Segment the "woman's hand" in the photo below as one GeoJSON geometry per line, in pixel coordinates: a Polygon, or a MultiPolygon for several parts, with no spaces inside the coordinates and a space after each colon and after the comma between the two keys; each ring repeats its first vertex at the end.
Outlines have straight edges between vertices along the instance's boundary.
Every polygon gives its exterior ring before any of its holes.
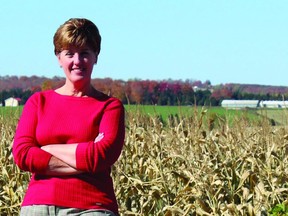
{"type": "Polygon", "coordinates": [[[84,173],[81,171],[79,171],[73,168],[64,162],[54,156],[52,156],[50,160],[47,168],[45,172],[44,173],[45,175],[54,176],[63,176],[79,174],[84,173]]]}
{"type": "Polygon", "coordinates": [[[75,169],[76,169],[76,149],[78,144],[49,144],[51,145],[42,146],[41,149],[51,154],[65,163],[71,167],[75,169]]]}
{"type": "Polygon", "coordinates": [[[96,137],[94,141],[95,143],[101,141],[104,137],[104,133],[99,133],[97,137],[96,137]]]}
{"type": "MultiPolygon", "coordinates": [[[[42,146],[41,149],[53,155],[50,160],[49,162],[49,166],[47,172],[51,174],[55,174],[55,170],[58,174],[58,172],[65,174],[63,175],[68,174],[72,172],[73,174],[82,173],[76,169],[76,149],[78,144],[76,143],[74,144],[53,144],[42,146]]],[[[95,138],[94,142],[96,143],[100,141],[104,138],[104,133],[99,133],[97,137],[95,138]]]]}

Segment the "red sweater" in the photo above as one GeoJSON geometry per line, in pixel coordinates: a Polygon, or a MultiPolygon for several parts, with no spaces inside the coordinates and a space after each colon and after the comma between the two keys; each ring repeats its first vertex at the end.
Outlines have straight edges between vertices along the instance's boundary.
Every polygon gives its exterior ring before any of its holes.
{"type": "Polygon", "coordinates": [[[24,107],[16,132],[13,147],[13,154],[16,164],[23,170],[31,172],[32,176],[22,204],[24,206],[36,204],[42,204],[85,209],[108,209],[118,214],[118,207],[114,192],[113,183],[110,175],[111,167],[118,158],[121,152],[123,146],[125,133],[124,118],[124,109],[122,104],[119,100],[100,93],[94,97],[77,97],[61,95],[51,90],[34,94],[29,98],[24,107]],[[51,155],[40,148],[42,145],[57,144],[68,144],[71,143],[79,143],[76,152],[76,165],[78,170],[86,171],[84,174],[73,175],[61,177],[46,176],[42,174],[47,168],[51,155]],[[104,133],[104,138],[100,141],[94,144],[94,140],[100,132],[104,133]]]}

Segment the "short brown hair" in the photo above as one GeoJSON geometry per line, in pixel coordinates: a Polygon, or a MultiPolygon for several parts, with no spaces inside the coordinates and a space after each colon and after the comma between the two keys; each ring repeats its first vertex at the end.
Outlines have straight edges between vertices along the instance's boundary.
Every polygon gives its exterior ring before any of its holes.
{"type": "Polygon", "coordinates": [[[101,37],[98,29],[96,25],[91,21],[87,19],[83,18],[71,18],[59,27],[54,35],[53,39],[54,47],[54,51],[55,55],[59,54],[62,50],[67,49],[72,46],[79,47],[87,46],[91,48],[92,50],[98,54],[100,53],[101,45],[101,37]]]}

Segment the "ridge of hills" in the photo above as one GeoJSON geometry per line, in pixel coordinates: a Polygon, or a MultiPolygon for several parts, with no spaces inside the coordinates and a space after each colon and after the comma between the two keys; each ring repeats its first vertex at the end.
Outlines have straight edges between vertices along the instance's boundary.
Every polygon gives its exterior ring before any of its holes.
{"type": "MultiPolygon", "coordinates": [[[[114,80],[111,78],[106,78],[102,79],[98,78],[93,78],[92,82],[97,83],[101,82],[102,84],[114,82],[119,82],[123,83],[132,82],[155,82],[164,83],[162,82],[171,83],[185,83],[189,82],[192,87],[198,86],[200,90],[207,89],[211,91],[216,90],[222,89],[226,89],[232,92],[242,92],[254,94],[288,94],[288,86],[275,86],[269,85],[251,84],[247,84],[229,83],[223,84],[213,85],[209,82],[202,83],[201,81],[185,80],[187,81],[177,80],[170,80],[172,79],[164,80],[144,80],[132,79],[128,81],[118,80],[114,80]]],[[[35,75],[30,77],[24,76],[0,76],[0,91],[15,89],[32,90],[39,89],[43,89],[44,85],[54,88],[61,85],[65,82],[65,77],[57,77],[49,78],[35,75]]]]}

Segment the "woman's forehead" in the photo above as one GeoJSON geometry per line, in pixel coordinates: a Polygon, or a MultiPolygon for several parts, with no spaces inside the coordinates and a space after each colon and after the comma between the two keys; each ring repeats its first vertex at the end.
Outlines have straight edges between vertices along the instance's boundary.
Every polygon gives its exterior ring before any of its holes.
{"type": "Polygon", "coordinates": [[[78,46],[68,45],[70,46],[64,47],[63,46],[63,50],[78,51],[92,51],[92,49],[88,46],[80,46],[82,47],[78,46]]]}

